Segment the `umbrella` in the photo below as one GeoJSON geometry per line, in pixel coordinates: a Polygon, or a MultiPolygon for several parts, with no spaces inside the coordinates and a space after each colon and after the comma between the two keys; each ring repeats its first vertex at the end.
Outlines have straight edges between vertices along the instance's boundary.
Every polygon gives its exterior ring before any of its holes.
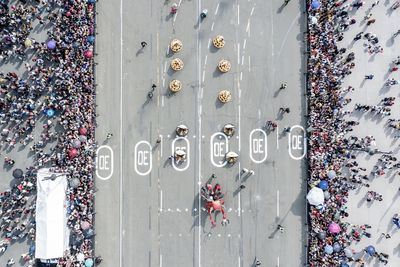
{"type": "Polygon", "coordinates": [[[85,267],[92,267],[94,264],[93,259],[89,258],[87,259],[86,259],[85,263],[85,267]]]}
{"type": "Polygon", "coordinates": [[[14,178],[18,179],[22,177],[23,176],[23,172],[22,170],[18,168],[19,169],[15,169],[12,174],[14,178]]]}
{"type": "Polygon", "coordinates": [[[338,252],[341,251],[342,248],[340,244],[336,242],[333,244],[333,248],[334,252],[338,252]]]}
{"type": "Polygon", "coordinates": [[[24,42],[25,47],[28,48],[32,47],[32,43],[31,39],[27,38],[26,39],[24,42]]]}
{"type": "Polygon", "coordinates": [[[77,261],[82,262],[84,261],[84,254],[82,253],[78,253],[76,256],[77,261]]]}
{"type": "Polygon", "coordinates": [[[95,0],[88,0],[87,2],[90,4],[93,4],[97,1],[95,0]]]}
{"type": "Polygon", "coordinates": [[[336,172],[334,170],[330,170],[327,172],[327,176],[331,179],[336,177],[336,172]]]}
{"type": "Polygon", "coordinates": [[[66,14],[67,17],[69,17],[73,14],[69,11],[67,11],[66,14]]]}
{"type": "Polygon", "coordinates": [[[370,245],[366,247],[365,251],[371,256],[372,256],[374,255],[376,251],[374,247],[371,245],[370,245]]]}
{"type": "Polygon", "coordinates": [[[331,195],[330,194],[328,191],[324,191],[323,194],[324,194],[324,198],[325,200],[329,199],[331,195]]]}
{"type": "Polygon", "coordinates": [[[342,262],[340,266],[341,267],[350,267],[347,263],[343,262],[342,262]]]}
{"type": "Polygon", "coordinates": [[[80,186],[80,184],[81,184],[79,179],[78,178],[74,178],[70,180],[70,185],[72,188],[76,188],[80,186]]]}
{"type": "Polygon", "coordinates": [[[340,232],[341,230],[341,226],[340,228],[339,224],[335,223],[331,223],[328,228],[329,232],[335,234],[340,232]]]}
{"type": "Polygon", "coordinates": [[[319,186],[318,184],[319,188],[322,188],[320,189],[324,190],[328,189],[329,185],[327,181],[326,180],[322,180],[319,182],[319,186]]]}
{"type": "Polygon", "coordinates": [[[89,229],[90,227],[90,223],[87,221],[82,221],[80,224],[82,229],[85,230],[89,229]]]}
{"type": "Polygon", "coordinates": [[[73,147],[78,148],[81,146],[81,141],[78,139],[73,140],[73,144],[72,142],[73,147]]]}
{"type": "Polygon", "coordinates": [[[53,40],[51,40],[47,42],[47,48],[51,50],[55,49],[56,47],[56,42],[53,40]]]}
{"type": "Polygon", "coordinates": [[[46,111],[46,115],[49,117],[50,117],[54,116],[55,112],[53,109],[49,109],[46,111]]]}
{"type": "Polygon", "coordinates": [[[83,127],[79,129],[79,134],[82,135],[86,135],[87,133],[87,129],[83,127]]]}
{"type": "Polygon", "coordinates": [[[93,44],[95,41],[95,37],[91,35],[92,36],[88,36],[87,38],[87,42],[90,42],[88,43],[93,44]]]}
{"type": "Polygon", "coordinates": [[[321,3],[317,0],[313,0],[312,4],[311,2],[311,7],[313,10],[318,9],[321,5],[321,3]]]}
{"type": "Polygon", "coordinates": [[[345,256],[349,258],[353,257],[353,253],[351,249],[347,248],[345,249],[344,250],[345,256]]]}
{"type": "Polygon", "coordinates": [[[230,151],[232,152],[228,152],[226,155],[227,158],[234,158],[238,157],[238,154],[234,152],[230,151]]]}
{"type": "Polygon", "coordinates": [[[318,233],[318,239],[323,240],[326,238],[326,232],[322,231],[318,233]]]}
{"type": "Polygon", "coordinates": [[[90,50],[88,50],[84,52],[84,56],[87,58],[92,58],[93,56],[93,52],[90,50]]]}
{"type": "Polygon", "coordinates": [[[78,150],[74,148],[73,148],[69,150],[68,153],[69,158],[71,159],[75,158],[78,154],[78,150]]]}
{"type": "Polygon", "coordinates": [[[86,237],[87,239],[93,237],[95,234],[93,230],[94,229],[89,229],[85,231],[84,232],[85,239],[86,237]]]}
{"type": "Polygon", "coordinates": [[[333,247],[330,245],[326,245],[324,249],[324,252],[327,254],[332,254],[333,252],[333,247]]]}
{"type": "Polygon", "coordinates": [[[312,16],[310,17],[311,23],[312,24],[317,24],[318,23],[318,19],[316,17],[312,16]]]}
{"type": "Polygon", "coordinates": [[[78,140],[82,142],[80,143],[84,143],[87,142],[87,137],[84,135],[80,135],[78,139],[80,139],[78,140]]]}
{"type": "Polygon", "coordinates": [[[324,203],[324,195],[323,190],[317,187],[314,187],[308,192],[307,197],[306,197],[310,205],[319,205],[324,203]]]}

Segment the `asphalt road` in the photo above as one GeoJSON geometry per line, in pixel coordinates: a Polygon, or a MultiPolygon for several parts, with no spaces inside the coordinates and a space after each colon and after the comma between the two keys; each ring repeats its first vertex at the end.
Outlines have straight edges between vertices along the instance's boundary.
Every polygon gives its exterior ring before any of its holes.
{"type": "Polygon", "coordinates": [[[170,2],[139,0],[99,1],[97,6],[98,16],[96,50],[98,94],[98,122],[97,139],[101,147],[98,152],[98,164],[96,204],[96,250],[104,259],[103,266],[251,266],[257,256],[265,266],[300,266],[304,264],[305,242],[305,192],[304,159],[299,159],[303,153],[302,144],[293,144],[294,140],[303,141],[303,133],[298,126],[291,135],[293,154],[289,153],[288,135],[281,134],[283,127],[304,124],[304,68],[303,55],[304,7],[294,2],[283,8],[280,1],[247,0],[243,1],[181,1],[176,16],[169,15],[170,2]],[[230,224],[221,227],[221,215],[217,215],[217,226],[212,228],[199,200],[200,187],[214,172],[225,193],[225,207],[230,224]],[[180,165],[173,166],[168,158],[177,147],[187,151],[188,160],[180,165]],[[229,150],[239,154],[239,161],[231,167],[223,166],[222,156],[229,150]],[[262,126],[269,118],[278,122],[278,132],[267,133],[267,147],[262,126]],[[233,123],[236,127],[236,134],[227,142],[220,132],[225,123],[233,123]],[[180,79],[184,85],[181,92],[171,95],[167,89],[170,79],[180,79]],[[167,46],[174,37],[183,41],[183,50],[176,54],[171,54],[167,46]],[[174,131],[179,123],[189,126],[189,133],[186,139],[176,139],[174,131]],[[221,89],[231,90],[232,102],[223,105],[216,98],[221,89]],[[215,67],[223,57],[231,62],[232,68],[228,73],[221,74],[215,67]],[[174,73],[168,65],[175,57],[181,58],[185,64],[183,70],[174,73]],[[226,46],[218,50],[212,47],[211,41],[217,34],[224,35],[226,46]],[[242,167],[253,170],[256,174],[247,178],[239,176],[242,167]],[[154,82],[157,86],[153,99],[149,101],[146,96],[154,82]],[[208,8],[208,17],[199,22],[199,14],[203,8],[208,8]],[[279,107],[290,107],[291,112],[282,116],[279,112],[279,107]],[[278,90],[283,81],[289,82],[287,90],[278,90]],[[284,233],[276,232],[277,224],[285,225],[284,233]],[[145,41],[149,44],[141,50],[140,41],[145,41]],[[106,133],[113,133],[112,137],[106,141],[106,133]],[[242,182],[247,188],[238,190],[242,182]],[[158,136],[163,141],[156,146],[158,136]]]}

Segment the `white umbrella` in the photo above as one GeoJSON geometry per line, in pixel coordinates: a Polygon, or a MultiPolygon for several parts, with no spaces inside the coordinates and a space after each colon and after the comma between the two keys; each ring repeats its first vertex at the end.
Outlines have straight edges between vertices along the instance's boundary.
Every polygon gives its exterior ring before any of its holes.
{"type": "Polygon", "coordinates": [[[317,17],[311,16],[310,20],[311,18],[311,24],[317,24],[318,23],[318,19],[316,18],[317,17]]]}
{"type": "Polygon", "coordinates": [[[318,187],[314,187],[308,192],[307,197],[306,197],[310,205],[320,205],[324,203],[324,194],[323,190],[318,187]]]}
{"type": "Polygon", "coordinates": [[[335,178],[337,174],[336,173],[334,170],[329,170],[327,173],[327,175],[330,179],[335,178]]]}
{"type": "Polygon", "coordinates": [[[77,261],[82,262],[85,260],[84,254],[82,253],[78,253],[76,256],[77,261]]]}

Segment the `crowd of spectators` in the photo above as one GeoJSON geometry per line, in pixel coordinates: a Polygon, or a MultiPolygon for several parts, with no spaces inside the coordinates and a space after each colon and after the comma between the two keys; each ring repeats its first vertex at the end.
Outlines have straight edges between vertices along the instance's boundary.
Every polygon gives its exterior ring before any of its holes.
{"type": "Polygon", "coordinates": [[[11,188],[0,194],[0,228],[3,239],[0,243],[0,253],[4,252],[12,243],[27,239],[31,249],[21,256],[29,266],[34,266],[36,175],[39,168],[48,167],[56,173],[65,173],[69,182],[66,197],[68,201],[68,226],[71,231],[69,248],[64,258],[59,259],[59,266],[93,266],[95,259],[93,245],[94,230],[93,225],[94,205],[93,200],[95,192],[93,177],[94,169],[94,152],[97,145],[94,141],[95,119],[95,88],[93,68],[93,47],[95,39],[95,0],[0,0],[0,66],[15,65],[23,66],[23,71],[0,72],[0,127],[1,131],[0,146],[4,160],[5,167],[14,170],[15,178],[11,188]],[[26,168],[17,169],[25,163],[14,159],[8,154],[18,146],[22,149],[28,146],[34,159],[32,165],[26,168]]]}
{"type": "MultiPolygon", "coordinates": [[[[369,1],[366,5],[365,1],[337,0],[307,0],[308,13],[308,75],[307,79],[309,111],[309,176],[308,184],[309,188],[318,187],[324,190],[324,203],[320,205],[309,205],[308,213],[309,223],[308,256],[308,265],[314,267],[349,266],[355,263],[359,266],[365,266],[365,258],[351,248],[353,242],[358,242],[363,238],[370,238],[369,224],[355,225],[345,222],[345,218],[349,216],[346,205],[350,191],[362,186],[369,187],[371,179],[376,176],[382,176],[389,170],[396,170],[398,176],[399,164],[397,158],[391,155],[392,151],[384,152],[372,148],[375,143],[375,139],[372,135],[361,137],[351,135],[352,129],[360,123],[345,117],[350,114],[358,112],[368,112],[373,116],[377,116],[388,119],[386,126],[399,131],[400,127],[397,119],[387,118],[391,115],[391,107],[395,101],[395,97],[386,97],[377,105],[368,105],[356,104],[354,110],[345,110],[346,105],[353,100],[345,95],[355,90],[352,86],[346,87],[342,86],[343,80],[351,74],[354,67],[355,53],[338,47],[344,38],[344,32],[356,22],[353,16],[359,8],[365,7],[370,12],[380,1],[369,1]],[[365,173],[366,169],[359,166],[356,156],[360,153],[381,154],[371,173],[365,173]]],[[[354,37],[354,43],[362,38],[367,53],[372,54],[384,52],[375,33],[361,32],[354,37]]],[[[378,253],[373,246],[369,246],[364,249],[365,254],[375,258],[381,263],[386,265],[389,260],[389,255],[382,252],[378,253]]],[[[367,201],[377,200],[382,201],[382,194],[369,190],[366,196],[367,201]]],[[[368,15],[364,19],[368,26],[376,21],[368,15]]],[[[399,83],[391,78],[384,86],[389,86],[399,83]]],[[[396,58],[390,67],[390,72],[396,71],[396,58]]],[[[374,74],[367,74],[364,79],[374,79],[374,74]]],[[[393,223],[398,222],[398,218],[394,217],[393,223]]],[[[385,238],[391,238],[386,233],[385,238]]]]}

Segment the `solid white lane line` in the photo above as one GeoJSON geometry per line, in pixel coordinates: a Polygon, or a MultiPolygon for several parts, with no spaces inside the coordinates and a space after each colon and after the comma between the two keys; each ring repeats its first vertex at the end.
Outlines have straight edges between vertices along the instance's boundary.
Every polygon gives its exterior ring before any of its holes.
{"type": "Polygon", "coordinates": [[[238,143],[238,149],[240,153],[241,150],[241,137],[240,139],[241,135],[240,129],[241,123],[241,107],[239,103],[238,108],[239,115],[238,118],[238,130],[239,136],[238,134],[239,138],[238,143]]]}
{"type": "Polygon", "coordinates": [[[238,215],[240,218],[241,214],[241,206],[240,202],[241,196],[241,192],[239,189],[238,196],[238,215]]]}
{"type": "Polygon", "coordinates": [[[163,210],[163,192],[164,191],[160,190],[160,212],[164,211],[163,210]]]}
{"type": "Polygon", "coordinates": [[[248,59],[248,69],[250,73],[251,71],[251,58],[249,54],[248,59]]]}
{"type": "Polygon", "coordinates": [[[122,214],[123,208],[123,193],[122,195],[123,189],[123,166],[122,162],[123,156],[122,150],[123,148],[122,144],[123,122],[122,124],[123,118],[123,0],[120,0],[120,160],[120,168],[119,199],[119,267],[123,267],[123,240],[122,242],[123,234],[123,218],[122,214]]]}
{"type": "Polygon", "coordinates": [[[237,7],[237,24],[240,25],[240,11],[239,13],[240,9],[239,4],[237,7]]]}
{"type": "Polygon", "coordinates": [[[241,257],[239,255],[238,260],[238,267],[242,266],[241,265],[241,257]]]}
{"type": "Polygon", "coordinates": [[[160,253],[160,258],[159,259],[160,265],[158,266],[162,267],[162,255],[160,253]]]}
{"type": "Polygon", "coordinates": [[[237,61],[239,65],[240,63],[240,43],[237,43],[237,61]]]}
{"type": "Polygon", "coordinates": [[[280,265],[280,260],[278,255],[277,260],[277,267],[281,266],[280,265]]]}
{"type": "MultiPolygon", "coordinates": [[[[201,221],[201,184],[201,152],[201,139],[199,139],[198,144],[198,154],[199,158],[198,163],[198,180],[197,178],[198,186],[198,210],[199,214],[198,219],[198,226],[199,224],[198,231],[198,267],[201,267],[201,234],[202,230],[201,221]]],[[[200,81],[201,69],[201,46],[200,35],[199,37],[201,25],[201,23],[197,30],[197,47],[198,75],[198,88],[203,88],[200,81]]],[[[198,122],[199,136],[201,136],[201,109],[202,109],[200,96],[198,95],[198,122]]],[[[199,0],[197,8],[199,13],[201,9],[201,0],[199,0]]],[[[209,47],[211,40],[210,38],[208,47],[209,47]]]]}
{"type": "Polygon", "coordinates": [[[276,206],[277,210],[277,217],[279,217],[279,190],[277,190],[277,198],[276,196],[277,200],[277,208],[276,206]]]}

